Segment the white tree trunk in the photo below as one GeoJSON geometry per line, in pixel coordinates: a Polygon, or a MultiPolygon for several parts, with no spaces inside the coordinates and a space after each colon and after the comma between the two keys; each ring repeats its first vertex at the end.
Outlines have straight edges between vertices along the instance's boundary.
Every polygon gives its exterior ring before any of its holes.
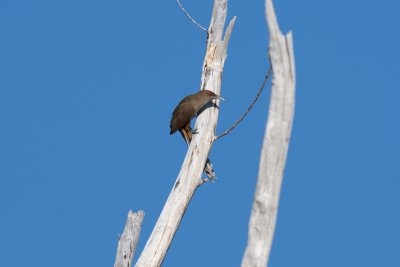
{"type": "Polygon", "coordinates": [[[276,219],[278,210],[279,198],[286,160],[294,113],[295,99],[295,73],[294,56],[291,32],[284,36],[280,31],[274,11],[272,0],[266,0],[266,18],[270,35],[269,54],[273,70],[272,91],[268,119],[260,159],[257,183],[249,225],[248,242],[242,262],[242,267],[265,267],[268,262],[274,234],[276,219]]]}
{"type": "MultiPolygon", "coordinates": [[[[160,266],[162,263],[172,240],[191,199],[195,191],[203,182],[201,176],[210,150],[215,137],[215,131],[219,109],[215,108],[207,108],[197,119],[195,127],[199,133],[193,135],[193,139],[188,150],[179,174],[156,224],[151,235],[146,244],[144,249],[135,266],[142,267],[147,267],[160,266]]],[[[223,39],[224,28],[227,10],[227,0],[215,0],[210,26],[208,30],[209,34],[208,38],[206,54],[203,65],[203,71],[201,81],[201,89],[207,89],[219,94],[221,90],[221,82],[223,69],[226,56],[226,52],[231,32],[234,24],[235,18],[230,22],[223,39]]]]}
{"type": "Polygon", "coordinates": [[[119,240],[118,245],[117,253],[115,262],[114,267],[131,267],[132,265],[133,259],[138,241],[140,236],[141,228],[144,216],[144,212],[140,210],[136,213],[129,211],[128,216],[124,230],[119,240]]]}

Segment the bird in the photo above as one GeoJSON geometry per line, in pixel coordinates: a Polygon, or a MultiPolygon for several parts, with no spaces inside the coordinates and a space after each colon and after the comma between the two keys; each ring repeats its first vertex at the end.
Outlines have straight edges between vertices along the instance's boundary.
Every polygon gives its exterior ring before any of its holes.
{"type": "MultiPolygon", "coordinates": [[[[170,135],[174,134],[175,132],[179,131],[182,136],[189,147],[191,141],[193,132],[190,125],[191,119],[197,115],[211,100],[217,99],[224,100],[222,97],[209,90],[203,90],[191,95],[187,96],[181,100],[174,110],[172,116],[170,123],[170,135]]],[[[207,160],[204,171],[210,180],[213,181],[217,178],[216,177],[211,161],[208,158],[207,160]]]]}

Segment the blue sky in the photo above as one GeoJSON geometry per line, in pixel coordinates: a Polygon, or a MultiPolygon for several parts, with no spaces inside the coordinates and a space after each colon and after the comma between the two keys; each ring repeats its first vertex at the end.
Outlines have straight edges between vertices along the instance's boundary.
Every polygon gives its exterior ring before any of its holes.
{"type": "MultiPolygon", "coordinates": [[[[198,90],[205,47],[205,34],[188,21],[174,1],[25,1],[1,0],[0,8],[0,266],[111,266],[114,261],[118,237],[124,226],[128,209],[143,209],[146,213],[138,253],[144,246],[174,182],[185,154],[186,146],[179,135],[169,136],[169,120],[174,107],[182,97],[198,90]]],[[[400,217],[399,210],[400,163],[399,88],[400,39],[398,33],[400,6],[399,1],[347,1],[285,1],[274,1],[282,31],[293,30],[297,78],[296,114],[281,197],[280,207],[270,266],[318,267],[323,266],[400,266],[398,251],[400,217]]],[[[169,250],[164,266],[239,266],[246,243],[248,222],[269,101],[269,86],[251,113],[231,134],[215,143],[210,156],[218,176],[217,184],[205,184],[196,193],[169,250]]],[[[237,19],[231,38],[223,79],[222,94],[226,100],[222,103],[217,132],[222,132],[237,119],[256,94],[268,67],[266,54],[268,35],[265,23],[263,1],[229,1],[228,19],[236,15],[237,19]]],[[[184,5],[194,18],[207,28],[213,1],[184,1],[184,5]]]]}

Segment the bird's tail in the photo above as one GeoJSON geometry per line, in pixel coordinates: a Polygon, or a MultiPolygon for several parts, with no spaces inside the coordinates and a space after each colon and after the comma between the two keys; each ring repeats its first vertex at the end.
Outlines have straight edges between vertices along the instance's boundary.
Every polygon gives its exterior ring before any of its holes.
{"type": "MultiPolygon", "coordinates": [[[[190,145],[192,138],[192,130],[189,124],[179,130],[181,134],[188,146],[190,145]]],[[[209,159],[207,159],[204,171],[208,177],[211,181],[215,181],[216,179],[217,178],[211,162],[209,159]]]]}

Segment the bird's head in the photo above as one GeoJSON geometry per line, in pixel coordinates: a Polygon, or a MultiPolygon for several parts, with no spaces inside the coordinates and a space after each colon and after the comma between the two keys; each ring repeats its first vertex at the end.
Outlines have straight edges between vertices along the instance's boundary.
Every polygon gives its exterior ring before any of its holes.
{"type": "Polygon", "coordinates": [[[199,93],[204,100],[204,101],[207,100],[207,103],[212,100],[217,99],[224,100],[221,96],[217,95],[213,92],[209,90],[203,90],[199,92],[199,93]]]}

